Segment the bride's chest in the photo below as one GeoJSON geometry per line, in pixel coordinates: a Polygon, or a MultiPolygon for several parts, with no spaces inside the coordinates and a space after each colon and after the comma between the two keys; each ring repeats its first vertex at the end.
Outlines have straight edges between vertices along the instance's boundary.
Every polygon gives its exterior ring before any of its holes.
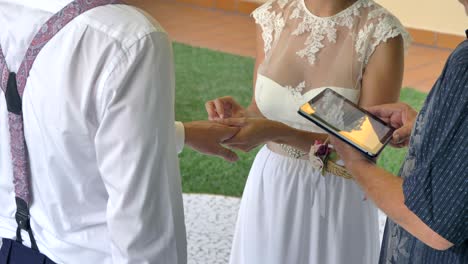
{"type": "Polygon", "coordinates": [[[294,87],[282,86],[269,78],[268,78],[260,74],[257,77],[255,92],[255,97],[256,103],[259,109],[264,116],[269,119],[282,122],[296,128],[310,131],[321,132],[321,129],[315,126],[309,121],[300,116],[297,112],[301,105],[307,102],[326,88],[330,88],[352,101],[357,103],[359,99],[359,91],[353,89],[329,86],[311,89],[307,88],[305,82],[300,83],[298,86],[294,87]]]}

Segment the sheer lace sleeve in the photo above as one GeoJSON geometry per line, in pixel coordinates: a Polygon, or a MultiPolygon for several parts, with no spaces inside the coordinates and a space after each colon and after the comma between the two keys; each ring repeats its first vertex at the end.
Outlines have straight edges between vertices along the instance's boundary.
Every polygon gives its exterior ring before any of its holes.
{"type": "Polygon", "coordinates": [[[305,102],[326,88],[330,88],[354,102],[358,102],[362,86],[362,80],[368,61],[380,44],[401,35],[405,42],[405,47],[409,45],[409,36],[399,21],[387,10],[373,0],[356,0],[346,8],[333,15],[321,17],[314,14],[307,6],[305,0],[271,0],[255,10],[252,15],[258,25],[259,32],[264,42],[265,58],[258,67],[255,94],[255,100],[260,110],[265,117],[285,123],[291,126],[309,131],[324,132],[317,127],[311,127],[310,122],[297,115],[297,109],[305,102]]]}
{"type": "Polygon", "coordinates": [[[283,28],[285,24],[285,19],[282,10],[288,2],[288,0],[271,0],[266,3],[255,10],[252,15],[256,22],[261,28],[262,32],[262,36],[264,43],[264,49],[265,55],[271,50],[274,40],[277,39],[283,28]]]}
{"type": "Polygon", "coordinates": [[[372,55],[380,44],[385,42],[389,39],[399,36],[403,37],[405,52],[408,49],[411,43],[411,37],[399,20],[385,9],[377,5],[375,6],[378,7],[369,11],[366,25],[359,31],[356,46],[356,51],[359,55],[359,60],[366,65],[372,55]]]}

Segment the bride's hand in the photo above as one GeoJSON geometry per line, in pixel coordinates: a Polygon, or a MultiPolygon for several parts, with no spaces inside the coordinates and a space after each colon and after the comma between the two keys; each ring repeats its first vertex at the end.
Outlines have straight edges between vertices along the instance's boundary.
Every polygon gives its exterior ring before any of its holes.
{"type": "Polygon", "coordinates": [[[247,152],[269,141],[273,141],[282,136],[285,132],[287,127],[282,123],[263,118],[247,118],[230,118],[217,120],[217,122],[222,124],[236,127],[240,127],[240,131],[233,137],[228,140],[223,142],[223,144],[232,148],[247,152]]]}
{"type": "Polygon", "coordinates": [[[246,117],[246,109],[241,106],[235,99],[230,96],[223,97],[217,98],[216,99],[205,102],[205,107],[208,114],[208,120],[214,120],[228,118],[235,118],[246,117]]]}

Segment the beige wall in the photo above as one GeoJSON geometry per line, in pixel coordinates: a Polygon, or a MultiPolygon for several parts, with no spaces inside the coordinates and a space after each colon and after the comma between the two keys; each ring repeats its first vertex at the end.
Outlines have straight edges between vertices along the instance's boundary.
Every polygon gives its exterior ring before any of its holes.
{"type": "Polygon", "coordinates": [[[463,6],[456,0],[375,0],[380,4],[390,10],[393,14],[397,16],[406,27],[428,30],[438,32],[458,35],[463,36],[465,29],[468,29],[468,18],[465,13],[463,6]]]}

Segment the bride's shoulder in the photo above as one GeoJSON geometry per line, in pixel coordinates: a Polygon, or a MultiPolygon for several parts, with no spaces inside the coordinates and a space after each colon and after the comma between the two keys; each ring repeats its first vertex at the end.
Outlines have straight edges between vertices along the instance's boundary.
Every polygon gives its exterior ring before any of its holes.
{"type": "Polygon", "coordinates": [[[364,0],[365,4],[365,9],[361,15],[361,16],[365,17],[365,22],[363,28],[360,30],[366,31],[370,31],[376,34],[381,35],[385,40],[390,37],[394,37],[401,34],[405,41],[410,41],[410,37],[408,33],[405,28],[397,17],[384,7],[372,0],[364,0]]]}
{"type": "Polygon", "coordinates": [[[362,15],[366,17],[368,23],[372,23],[378,21],[380,22],[384,20],[393,20],[399,24],[401,24],[398,18],[389,11],[389,10],[372,0],[364,0],[362,6],[360,7],[364,9],[364,11],[362,15]]]}
{"type": "Polygon", "coordinates": [[[360,26],[357,27],[358,32],[357,33],[358,36],[356,44],[356,48],[359,52],[365,58],[361,58],[366,64],[376,47],[392,38],[401,37],[403,41],[404,49],[407,50],[411,42],[411,37],[405,28],[397,17],[384,7],[372,0],[361,0],[365,4],[361,6],[360,15],[361,19],[360,26]]]}

